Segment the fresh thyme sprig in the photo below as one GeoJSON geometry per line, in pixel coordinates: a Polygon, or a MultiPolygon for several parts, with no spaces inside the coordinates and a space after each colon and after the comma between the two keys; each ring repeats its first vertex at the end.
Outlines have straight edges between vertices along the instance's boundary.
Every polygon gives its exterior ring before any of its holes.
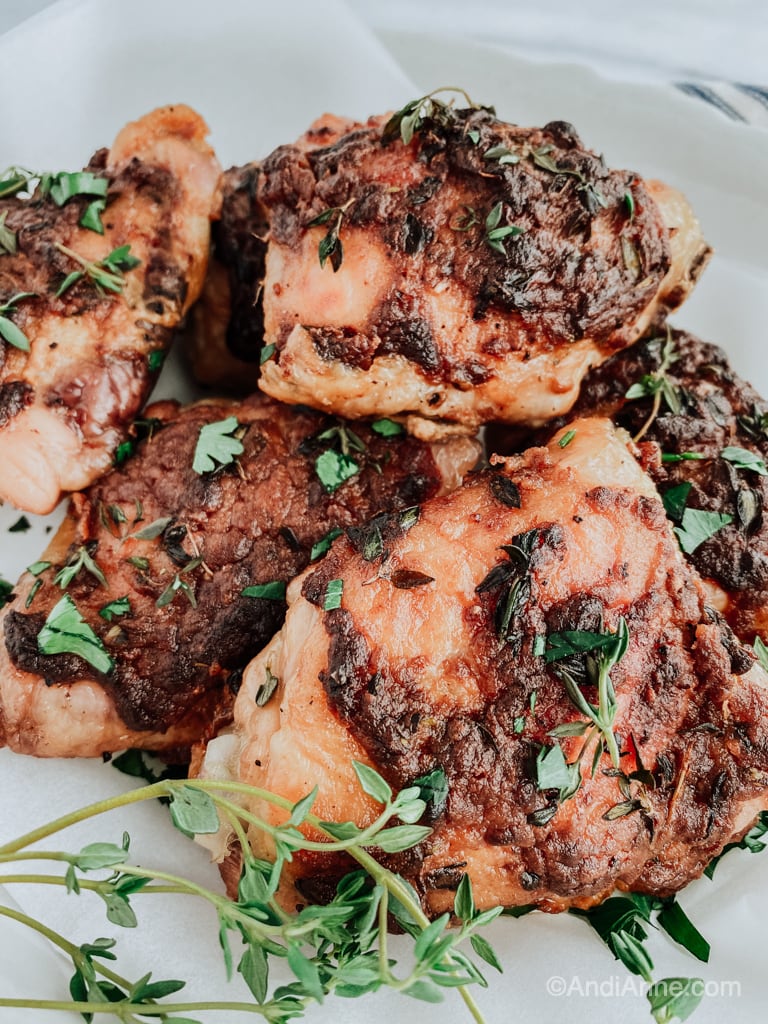
{"type": "Polygon", "coordinates": [[[567,796],[573,795],[579,787],[581,778],[579,765],[593,740],[597,741],[592,768],[593,775],[603,752],[608,752],[615,770],[620,769],[620,754],[613,727],[617,709],[616,695],[610,673],[623,657],[629,645],[629,632],[625,619],[621,617],[615,633],[577,630],[549,634],[544,656],[547,663],[552,664],[572,703],[586,717],[588,721],[566,723],[551,730],[550,734],[553,738],[582,735],[586,738],[575,764],[567,765],[572,775],[566,788],[567,796]],[[586,699],[581,688],[585,684],[593,686],[598,690],[598,703],[594,705],[586,699]]]}
{"type": "Polygon", "coordinates": [[[384,127],[382,134],[382,142],[385,146],[399,137],[404,145],[408,145],[427,120],[432,120],[445,124],[452,115],[452,105],[437,98],[440,93],[456,93],[464,99],[470,109],[487,109],[473,102],[465,90],[458,87],[441,87],[425,95],[409,102],[393,114],[384,127]]]}
{"type": "Polygon", "coordinates": [[[139,259],[130,255],[130,244],[125,244],[114,249],[102,260],[90,261],[62,243],[56,242],[55,247],[82,267],[82,270],[73,271],[65,277],[56,292],[57,299],[81,279],[85,278],[93,284],[99,294],[103,296],[105,292],[122,293],[125,283],[124,272],[136,267],[141,263],[139,259]]]}
{"type": "Polygon", "coordinates": [[[234,973],[233,936],[240,938],[243,948],[237,967],[253,995],[255,1002],[161,1002],[184,986],[179,980],[153,982],[148,975],[131,984],[101,961],[114,959],[111,939],[77,946],[25,914],[0,907],[0,912],[41,933],[71,957],[74,970],[70,988],[72,1001],[0,999],[0,1006],[44,1009],[65,1008],[86,1014],[113,1013],[125,1021],[215,1010],[250,1012],[277,1024],[303,1015],[305,1008],[333,993],[350,998],[387,987],[419,999],[438,1001],[446,988],[457,988],[476,1022],[483,1021],[467,985],[487,985],[479,967],[458,947],[468,938],[477,956],[498,970],[502,969],[492,948],[476,931],[499,915],[502,908],[477,911],[467,875],[456,893],[453,912],[461,927],[449,933],[450,913],[430,922],[408,882],[379,864],[369,851],[400,852],[420,843],[432,830],[416,823],[427,809],[420,786],[414,785],[396,794],[373,768],[353,762],[361,787],[382,809],[368,827],[323,821],[310,813],[316,790],[295,803],[244,783],[167,779],[76,811],[0,847],[0,864],[45,860],[65,865],[64,875],[0,874],[0,884],[23,882],[62,888],[73,894],[95,894],[103,900],[110,923],[129,928],[137,923],[132,898],[157,893],[193,895],[212,905],[218,916],[221,944],[228,975],[234,973]],[[243,864],[237,899],[233,900],[172,873],[129,864],[129,837],[124,835],[121,844],[93,843],[74,853],[29,848],[72,825],[113,809],[153,798],[169,799],[172,822],[186,835],[218,832],[221,819],[229,824],[241,848],[243,864]],[[298,850],[348,854],[360,867],[341,878],[334,898],[326,906],[308,906],[295,914],[287,914],[275,899],[284,866],[298,850]],[[413,940],[413,964],[400,974],[388,948],[387,921],[390,914],[413,940]],[[271,837],[276,856],[274,864],[255,858],[246,839],[247,828],[257,828],[271,837]],[[285,811],[286,819],[280,826],[269,823],[239,804],[251,800],[268,803],[285,811]],[[274,958],[285,961],[295,980],[270,991],[269,967],[274,958]],[[302,830],[308,826],[324,839],[308,839],[302,830]]]}
{"type": "Polygon", "coordinates": [[[318,257],[322,269],[329,260],[334,273],[338,271],[343,262],[343,249],[340,234],[343,218],[349,208],[355,201],[353,196],[343,206],[329,208],[307,223],[307,227],[320,226],[330,224],[327,232],[320,242],[318,248],[318,257]]]}
{"type": "Polygon", "coordinates": [[[662,399],[666,402],[668,409],[677,416],[681,411],[682,405],[679,391],[673,386],[667,375],[672,365],[679,357],[673,342],[671,331],[668,327],[667,336],[661,354],[661,360],[658,370],[644,376],[627,390],[625,398],[631,400],[653,396],[653,402],[651,412],[643,425],[633,439],[637,443],[643,438],[655,420],[661,408],[662,399]]]}

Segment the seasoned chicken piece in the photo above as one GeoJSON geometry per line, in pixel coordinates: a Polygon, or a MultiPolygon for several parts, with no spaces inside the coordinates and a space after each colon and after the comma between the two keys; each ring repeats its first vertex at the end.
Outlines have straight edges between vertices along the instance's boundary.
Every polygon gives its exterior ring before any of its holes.
{"type": "Polygon", "coordinates": [[[73,496],[68,517],[40,561],[21,577],[14,600],[1,614],[4,639],[0,653],[0,744],[39,756],[92,756],[130,746],[161,750],[191,744],[212,729],[214,716],[226,717],[242,669],[281,625],[285,612],[284,585],[328,545],[328,535],[385,510],[403,509],[456,485],[477,459],[479,445],[465,438],[429,446],[402,433],[386,438],[364,424],[351,431],[342,423],[310,411],[300,412],[258,396],[239,404],[214,400],[182,408],[171,402],[150,406],[142,423],[151,433],[134,456],[84,493],[73,496]]]}
{"type": "MultiPolygon", "coordinates": [[[[680,528],[686,509],[731,517],[686,555],[707,583],[709,603],[722,612],[738,636],[750,645],[757,633],[768,638],[768,523],[764,511],[768,505],[768,403],[733,371],[723,350],[678,330],[668,336],[649,338],[616,355],[586,377],[574,413],[609,416],[632,435],[659,446],[647,455],[648,469],[662,495],[667,497],[674,524],[680,528]],[[665,380],[668,386],[657,391],[658,412],[654,415],[654,394],[627,399],[630,390],[651,392],[665,380]]],[[[493,432],[490,442],[495,451],[519,450],[546,437],[544,430],[534,437],[523,431],[504,437],[503,430],[493,432]]],[[[552,424],[549,433],[563,422],[552,424]]]]}
{"type": "MultiPolygon", "coordinates": [[[[0,420],[0,497],[36,514],[50,512],[64,492],[84,488],[110,468],[116,450],[148,396],[174,329],[200,291],[207,263],[211,218],[218,213],[220,166],[205,139],[207,126],[193,110],[181,105],[159,109],[122,129],[110,150],[96,153],[83,177],[86,193],[58,205],[68,194],[56,177],[53,187],[39,185],[32,197],[0,200],[0,221],[10,236],[10,245],[0,245],[0,310],[12,324],[0,337],[0,420]],[[101,235],[91,206],[94,191],[107,188],[101,235]]],[[[63,176],[68,188],[79,189],[78,176],[63,176]]]]}
{"type": "Polygon", "coordinates": [[[686,297],[709,254],[697,222],[683,196],[659,182],[645,182],[629,171],[613,171],[583,146],[571,125],[556,121],[542,128],[522,128],[499,121],[486,109],[453,110],[440,104],[425,112],[408,144],[401,140],[407,125],[376,116],[365,124],[325,125],[327,140],[318,145],[318,128],[294,145],[282,146],[264,160],[257,193],[270,227],[263,292],[264,341],[277,347],[262,367],[261,389],[280,400],[304,403],[347,416],[400,415],[448,421],[472,428],[488,420],[542,422],[571,408],[586,370],[633,341],[686,297]]]}
{"type": "Polygon", "coordinates": [[[254,390],[258,381],[264,329],[261,294],[267,245],[268,226],[263,208],[256,195],[261,166],[256,162],[224,172],[222,179],[222,202],[221,219],[212,227],[212,250],[209,268],[200,301],[194,308],[194,327],[189,352],[194,375],[201,384],[243,393],[254,390]]]}
{"type": "MultiPolygon", "coordinates": [[[[351,759],[373,765],[396,788],[442,768],[448,784],[447,802],[426,812],[434,831],[419,847],[386,860],[414,884],[430,914],[446,911],[464,872],[470,875],[478,906],[532,904],[547,911],[591,904],[617,886],[667,895],[695,877],[727,841],[742,834],[768,800],[768,677],[717,614],[706,607],[700,581],[682,558],[655,490],[630,453],[626,438],[603,419],[576,420],[571,444],[530,450],[471,477],[456,493],[424,503],[417,522],[391,515],[338,540],[323,564],[293,582],[285,627],[247,669],[235,706],[235,727],[209,744],[202,771],[206,776],[232,776],[295,800],[318,785],[314,813],[327,820],[369,823],[378,812],[356,784],[351,759]],[[324,610],[326,597],[331,581],[343,581],[340,607],[324,610]],[[267,704],[254,699],[269,678],[279,683],[267,704]]],[[[337,857],[299,854],[287,866],[297,891],[282,893],[286,903],[321,897],[347,866],[337,857]]],[[[249,809],[275,823],[282,812],[252,801],[249,809]]],[[[269,856],[269,843],[255,830],[250,838],[258,855],[269,856]]]]}

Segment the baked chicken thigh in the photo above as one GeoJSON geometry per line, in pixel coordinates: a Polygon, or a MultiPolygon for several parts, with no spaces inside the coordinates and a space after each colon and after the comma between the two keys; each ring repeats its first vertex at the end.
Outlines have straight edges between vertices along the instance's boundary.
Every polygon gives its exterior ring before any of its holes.
{"type": "MultiPolygon", "coordinates": [[[[321,819],[368,824],[379,811],[355,783],[352,758],[374,767],[399,789],[436,770],[445,773],[448,800],[428,807],[426,820],[434,829],[418,848],[384,858],[415,886],[430,914],[452,909],[453,891],[468,872],[478,906],[532,904],[547,911],[591,904],[618,886],[667,895],[687,883],[768,804],[768,676],[705,601],[700,581],[683,560],[655,489],[608,420],[576,420],[571,443],[530,450],[471,477],[453,494],[424,503],[418,518],[382,517],[336,541],[326,560],[293,582],[285,627],[247,669],[235,706],[234,728],[210,742],[201,772],[208,777],[237,778],[296,800],[318,785],[314,811],[321,819]],[[255,700],[267,678],[279,681],[269,701],[255,700]]],[[[296,890],[281,894],[287,904],[324,897],[345,868],[341,855],[299,854],[286,866],[296,890]]],[[[251,811],[275,823],[284,812],[253,802],[251,811]]],[[[270,856],[269,842],[255,830],[251,840],[258,855],[270,856]]],[[[219,856],[227,853],[226,829],[217,838],[219,856]]]]}
{"type": "Polygon", "coordinates": [[[64,492],[82,489],[110,468],[116,450],[149,395],[174,329],[200,292],[208,258],[211,219],[218,214],[220,166],[205,139],[208,127],[188,106],[162,107],[122,129],[110,150],[99,150],[83,173],[44,176],[29,198],[19,197],[26,176],[14,173],[3,185],[16,195],[0,200],[0,426],[0,498],[35,513],[49,513],[64,492]]]}
{"type": "Polygon", "coordinates": [[[69,514],[47,551],[21,578],[12,601],[0,614],[0,745],[37,756],[95,756],[129,746],[165,750],[191,744],[214,728],[216,718],[226,717],[242,669],[280,627],[285,611],[285,584],[329,544],[328,532],[349,527],[381,510],[403,509],[457,485],[477,459],[479,446],[465,437],[430,446],[402,434],[386,437],[362,423],[352,432],[342,423],[310,411],[299,412],[258,395],[242,403],[210,401],[179,409],[175,402],[157,403],[146,411],[142,429],[152,432],[133,456],[85,492],[72,497],[69,514]]]}
{"type": "Polygon", "coordinates": [[[486,108],[456,110],[431,98],[390,118],[375,117],[362,124],[324,118],[294,145],[281,146],[262,162],[257,198],[270,228],[262,295],[265,342],[276,347],[261,369],[261,388],[273,397],[355,417],[378,415],[413,416],[412,428],[430,432],[429,419],[475,427],[488,420],[542,422],[571,408],[586,370],[633,341],[685,298],[709,254],[689,205],[679,193],[658,182],[645,182],[632,172],[611,170],[582,144],[571,125],[556,121],[540,129],[502,123],[486,108]]]}
{"type": "MultiPolygon", "coordinates": [[[[768,470],[768,403],[733,371],[723,350],[680,330],[645,340],[613,357],[586,377],[573,414],[609,416],[633,436],[656,444],[659,450],[648,456],[648,470],[666,502],[675,527],[681,528],[698,510],[711,518],[709,530],[684,546],[686,556],[707,583],[708,602],[720,611],[741,639],[751,645],[756,634],[768,637],[768,470]]],[[[543,439],[545,431],[532,435],[524,430],[504,438],[504,431],[494,430],[488,440],[495,451],[519,450],[543,439]]],[[[550,433],[565,421],[553,423],[550,433]]]]}

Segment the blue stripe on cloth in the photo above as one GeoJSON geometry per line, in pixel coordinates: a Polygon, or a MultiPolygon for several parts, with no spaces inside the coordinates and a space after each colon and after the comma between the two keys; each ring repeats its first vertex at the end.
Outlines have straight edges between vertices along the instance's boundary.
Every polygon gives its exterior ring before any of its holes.
{"type": "Polygon", "coordinates": [[[753,85],[744,83],[735,83],[736,88],[748,96],[756,100],[764,106],[768,108],[768,88],[753,85]]]}
{"type": "Polygon", "coordinates": [[[699,83],[687,82],[676,82],[676,87],[681,91],[686,94],[702,100],[713,106],[731,119],[747,123],[748,119],[735,107],[720,96],[713,87],[699,83]]]}

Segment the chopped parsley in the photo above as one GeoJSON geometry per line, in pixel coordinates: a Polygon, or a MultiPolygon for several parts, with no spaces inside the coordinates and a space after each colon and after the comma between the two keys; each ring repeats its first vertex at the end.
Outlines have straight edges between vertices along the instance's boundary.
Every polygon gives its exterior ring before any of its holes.
{"type": "Polygon", "coordinates": [[[371,429],[376,433],[385,438],[393,437],[401,435],[406,432],[403,425],[397,422],[387,418],[382,418],[371,423],[371,429]]]}
{"type": "MultiPolygon", "coordinates": [[[[682,409],[682,400],[679,390],[669,381],[668,372],[673,364],[680,357],[673,343],[671,332],[668,328],[666,340],[660,354],[660,364],[658,370],[652,373],[643,375],[639,381],[632,385],[624,396],[629,401],[649,397],[653,398],[651,412],[640,430],[634,437],[635,442],[639,441],[647,432],[659,413],[663,400],[674,415],[679,415],[682,409]]],[[[662,339],[655,339],[648,346],[649,350],[653,345],[660,346],[662,339]]]]}
{"type": "Polygon", "coordinates": [[[114,665],[101,640],[84,620],[71,597],[66,593],[50,612],[37,638],[38,651],[44,655],[52,655],[64,653],[73,654],[82,658],[98,671],[105,674],[111,672],[114,665]]]}
{"type": "Polygon", "coordinates": [[[317,475],[326,491],[331,493],[338,489],[341,485],[360,471],[358,463],[350,456],[332,449],[328,449],[316,457],[315,468],[317,475]]]}
{"type": "Polygon", "coordinates": [[[99,609],[99,615],[108,622],[112,622],[114,618],[120,617],[130,613],[131,609],[130,600],[127,595],[110,602],[99,609]]]}
{"type": "Polygon", "coordinates": [[[204,425],[200,429],[193,459],[193,471],[201,475],[230,464],[245,450],[241,440],[235,434],[239,429],[239,424],[235,416],[230,416],[221,421],[214,422],[204,425]]]}
{"type": "Polygon", "coordinates": [[[253,598],[257,598],[269,600],[281,601],[285,600],[286,592],[286,583],[283,581],[276,580],[261,584],[249,586],[241,590],[241,596],[253,598]]]}
{"type": "Polygon", "coordinates": [[[344,583],[343,579],[335,579],[329,581],[327,585],[323,605],[323,609],[326,611],[337,609],[341,607],[344,583]]]}
{"type": "Polygon", "coordinates": [[[703,543],[726,526],[733,522],[733,515],[687,508],[683,512],[681,525],[674,528],[682,550],[687,554],[691,554],[703,543]]]}
{"type": "Polygon", "coordinates": [[[576,435],[576,429],[570,429],[558,440],[557,444],[561,449],[565,449],[573,440],[576,435]]]}
{"type": "Polygon", "coordinates": [[[335,539],[340,536],[343,532],[340,528],[334,527],[322,538],[313,545],[311,549],[310,558],[313,562],[320,558],[327,553],[335,539]]]}
{"type": "Polygon", "coordinates": [[[272,358],[276,350],[276,346],[274,343],[270,343],[262,348],[260,355],[260,366],[272,358]]]}
{"type": "Polygon", "coordinates": [[[667,489],[662,496],[662,500],[668,517],[676,522],[680,522],[684,514],[688,498],[692,489],[692,484],[687,481],[667,489]]]}
{"type": "Polygon", "coordinates": [[[13,590],[13,585],[0,576],[0,608],[4,607],[12,598],[13,590]]]}
{"type": "Polygon", "coordinates": [[[764,642],[760,636],[756,636],[753,645],[753,651],[763,669],[768,673],[768,647],[764,642]]]}

